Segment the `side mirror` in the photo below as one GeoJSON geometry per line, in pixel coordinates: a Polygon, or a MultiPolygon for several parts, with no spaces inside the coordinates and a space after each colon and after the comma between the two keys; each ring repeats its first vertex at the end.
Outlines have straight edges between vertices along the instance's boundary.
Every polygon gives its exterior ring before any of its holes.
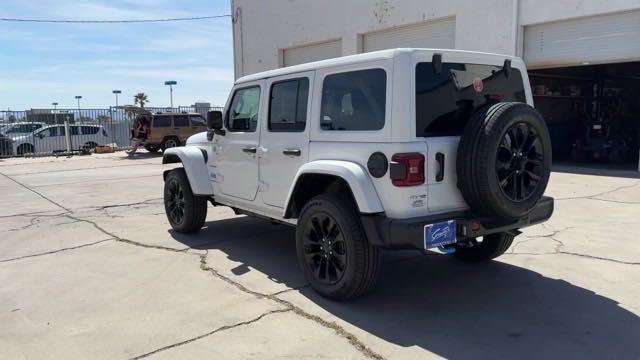
{"type": "Polygon", "coordinates": [[[208,139],[210,140],[213,138],[213,134],[216,134],[224,136],[226,132],[222,129],[223,127],[223,119],[221,111],[209,111],[207,114],[208,139]]]}

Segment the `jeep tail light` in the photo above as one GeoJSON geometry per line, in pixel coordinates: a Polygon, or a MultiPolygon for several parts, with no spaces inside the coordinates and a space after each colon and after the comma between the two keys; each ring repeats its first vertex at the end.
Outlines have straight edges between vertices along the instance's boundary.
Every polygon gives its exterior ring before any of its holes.
{"type": "Polygon", "coordinates": [[[402,153],[393,155],[390,170],[390,174],[393,185],[402,187],[407,186],[412,186],[424,184],[425,180],[425,158],[423,154],[419,153],[402,153]]]}

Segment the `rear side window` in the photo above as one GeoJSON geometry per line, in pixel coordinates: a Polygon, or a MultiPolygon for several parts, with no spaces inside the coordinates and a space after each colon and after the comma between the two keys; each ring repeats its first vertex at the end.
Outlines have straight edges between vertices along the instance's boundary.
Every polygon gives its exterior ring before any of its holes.
{"type": "Polygon", "coordinates": [[[79,127],[77,126],[70,126],[71,134],[72,135],[79,135],[79,127]]]}
{"type": "Polygon", "coordinates": [[[187,127],[191,126],[189,124],[188,116],[186,115],[175,115],[173,119],[174,119],[174,127],[187,127]]]}
{"type": "Polygon", "coordinates": [[[255,132],[257,126],[260,97],[260,87],[255,86],[236,90],[227,114],[226,125],[230,132],[255,132]]]}
{"type": "Polygon", "coordinates": [[[153,127],[171,127],[171,116],[154,116],[153,121],[153,127]]]}
{"type": "Polygon", "coordinates": [[[191,122],[192,126],[206,126],[206,120],[201,116],[191,116],[191,122]]]}
{"type": "Polygon", "coordinates": [[[526,102],[525,92],[521,74],[518,69],[512,68],[508,79],[500,66],[457,63],[443,63],[441,72],[436,75],[431,62],[417,63],[416,72],[415,107],[416,117],[416,133],[418,137],[453,135],[461,135],[467,122],[473,113],[483,106],[499,101],[514,102],[526,102]]]}
{"type": "Polygon", "coordinates": [[[96,134],[99,132],[99,128],[95,126],[82,126],[82,133],[86,135],[87,134],[96,134]]]}
{"type": "Polygon", "coordinates": [[[322,130],[353,131],[378,130],[383,128],[385,123],[386,97],[386,72],[382,69],[369,69],[330,75],[326,76],[323,83],[321,110],[321,126],[322,130]]]}
{"type": "Polygon", "coordinates": [[[307,114],[308,93],[309,89],[309,82],[307,78],[301,78],[272,84],[269,113],[269,130],[276,132],[301,132],[305,130],[307,114]]]}

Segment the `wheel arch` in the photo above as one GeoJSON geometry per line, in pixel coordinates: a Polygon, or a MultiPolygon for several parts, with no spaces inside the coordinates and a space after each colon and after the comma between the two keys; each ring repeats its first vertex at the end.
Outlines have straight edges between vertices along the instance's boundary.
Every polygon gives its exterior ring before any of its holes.
{"type": "Polygon", "coordinates": [[[384,211],[374,186],[366,171],[359,165],[353,162],[336,160],[320,160],[305,164],[299,170],[290,188],[287,198],[283,217],[287,219],[298,217],[306,202],[313,197],[325,193],[344,193],[348,195],[356,206],[359,213],[379,213],[384,211]]]}
{"type": "MultiPolygon", "coordinates": [[[[163,155],[162,164],[181,163],[187,175],[191,187],[194,194],[199,195],[213,195],[213,189],[209,177],[207,165],[207,159],[206,151],[197,147],[178,147],[166,149],[163,155]]],[[[170,170],[166,170],[163,174],[163,180],[166,180],[167,175],[170,170]]]]}

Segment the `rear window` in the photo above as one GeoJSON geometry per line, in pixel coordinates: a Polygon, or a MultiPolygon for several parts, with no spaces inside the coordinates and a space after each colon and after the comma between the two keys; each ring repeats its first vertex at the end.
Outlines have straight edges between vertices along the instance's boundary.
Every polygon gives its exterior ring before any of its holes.
{"type": "Polygon", "coordinates": [[[153,126],[156,127],[171,127],[171,116],[155,116],[153,120],[153,126]]]}
{"type": "Polygon", "coordinates": [[[460,135],[472,113],[483,106],[497,101],[514,102],[526,102],[525,92],[521,74],[518,69],[512,67],[509,79],[505,76],[501,66],[455,63],[442,63],[442,71],[438,74],[434,73],[431,62],[417,63],[416,72],[416,133],[417,137],[452,135],[460,135]]]}
{"type": "Polygon", "coordinates": [[[384,128],[385,118],[386,94],[386,72],[382,69],[369,69],[329,75],[324,78],[321,105],[321,126],[322,130],[355,131],[378,130],[384,128]]]}
{"type": "Polygon", "coordinates": [[[187,115],[178,115],[174,116],[174,127],[189,127],[189,120],[187,115]]]}

